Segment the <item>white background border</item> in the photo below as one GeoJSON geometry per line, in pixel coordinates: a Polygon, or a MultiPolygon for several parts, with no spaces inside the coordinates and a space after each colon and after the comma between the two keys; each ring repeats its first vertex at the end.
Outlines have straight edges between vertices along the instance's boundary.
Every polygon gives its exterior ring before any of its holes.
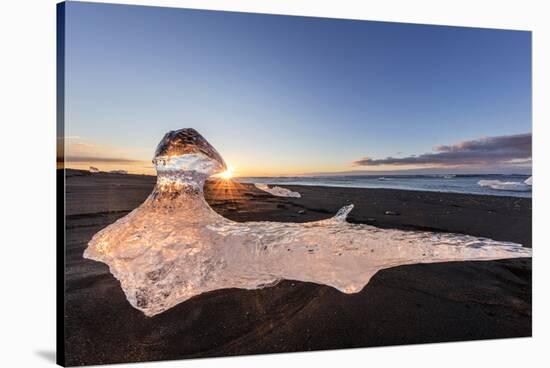
{"type": "MultiPolygon", "coordinates": [[[[0,20],[1,150],[3,161],[0,204],[0,267],[2,287],[0,301],[1,367],[36,367],[52,365],[55,351],[55,104],[55,0],[21,1],[13,0],[1,2],[0,20]]],[[[549,165],[545,159],[550,157],[549,142],[549,91],[550,45],[548,13],[544,1],[441,0],[329,1],[284,0],[140,1],[108,1],[107,2],[329,17],[528,30],[533,30],[533,48],[534,193],[534,321],[532,338],[344,350],[321,352],[178,361],[139,364],[143,367],[253,367],[308,366],[333,367],[351,363],[371,366],[456,367],[469,366],[504,367],[541,366],[548,364],[549,328],[549,248],[547,227],[549,204],[549,165]]],[[[123,368],[136,365],[118,365],[123,368]]]]}

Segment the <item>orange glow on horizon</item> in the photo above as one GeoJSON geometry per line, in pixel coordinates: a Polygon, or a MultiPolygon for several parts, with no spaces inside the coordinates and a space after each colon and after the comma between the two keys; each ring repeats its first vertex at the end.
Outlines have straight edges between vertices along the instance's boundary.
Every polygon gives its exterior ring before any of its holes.
{"type": "MultiPolygon", "coordinates": [[[[337,175],[341,173],[344,175],[348,175],[354,171],[360,174],[367,172],[374,174],[378,172],[387,170],[396,171],[404,170],[404,174],[409,169],[424,168],[421,166],[413,166],[399,167],[387,165],[383,165],[367,169],[359,167],[349,166],[310,165],[306,164],[282,165],[280,163],[266,164],[260,167],[260,163],[237,165],[227,164],[227,169],[223,172],[214,175],[214,177],[228,181],[231,179],[242,177],[260,177],[326,175],[337,175]]],[[[64,167],[70,169],[88,170],[92,167],[96,168],[100,171],[108,172],[114,170],[124,170],[131,174],[146,175],[156,176],[156,172],[154,167],[150,161],[120,162],[102,162],[98,161],[78,162],[71,162],[70,159],[64,162],[58,162],[58,168],[64,167]]]]}

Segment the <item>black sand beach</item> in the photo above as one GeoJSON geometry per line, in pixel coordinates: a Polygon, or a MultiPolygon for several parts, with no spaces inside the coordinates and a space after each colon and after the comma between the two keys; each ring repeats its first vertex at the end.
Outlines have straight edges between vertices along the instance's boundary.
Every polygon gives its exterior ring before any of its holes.
{"type": "MultiPolygon", "coordinates": [[[[360,293],[344,294],[330,287],[289,280],[272,287],[259,290],[226,289],[200,295],[152,318],[146,317],[127,302],[117,280],[110,274],[107,265],[82,258],[87,243],[95,233],[138,206],[152,190],[156,177],[112,174],[67,170],[66,189],[66,301],[65,305],[66,365],[75,365],[128,362],[375,346],[531,336],[531,259],[476,262],[459,262],[402,266],[380,271],[360,293]]],[[[302,198],[279,198],[258,190],[253,185],[212,181],[207,184],[205,195],[212,208],[227,218],[237,221],[254,221],[261,220],[303,222],[332,217],[344,204],[355,204],[348,220],[388,228],[456,232],[531,245],[531,199],[429,192],[369,189],[284,186],[302,194],[302,198]]]]}

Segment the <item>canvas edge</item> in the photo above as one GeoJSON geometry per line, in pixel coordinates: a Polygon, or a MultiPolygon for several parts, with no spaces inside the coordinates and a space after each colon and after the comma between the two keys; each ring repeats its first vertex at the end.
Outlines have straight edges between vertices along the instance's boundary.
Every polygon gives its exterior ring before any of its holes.
{"type": "Polygon", "coordinates": [[[65,216],[65,180],[64,143],[65,123],[64,119],[65,77],[65,2],[56,4],[56,98],[56,124],[57,128],[56,139],[56,241],[56,362],[58,365],[65,366],[65,323],[64,319],[65,311],[65,216]]]}

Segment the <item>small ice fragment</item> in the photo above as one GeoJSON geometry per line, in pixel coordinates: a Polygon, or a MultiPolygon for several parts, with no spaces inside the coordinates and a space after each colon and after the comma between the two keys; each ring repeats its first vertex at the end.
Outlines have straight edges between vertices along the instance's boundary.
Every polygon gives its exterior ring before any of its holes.
{"type": "Polygon", "coordinates": [[[524,184],[531,186],[532,186],[532,176],[531,176],[523,182],[526,183],[524,184]]]}
{"type": "Polygon", "coordinates": [[[530,184],[519,182],[505,182],[498,180],[480,180],[477,184],[483,187],[488,187],[495,190],[512,191],[530,191],[531,189],[530,184]]]}
{"type": "Polygon", "coordinates": [[[269,187],[267,184],[255,183],[255,187],[261,190],[269,193],[275,196],[282,197],[286,197],[299,198],[301,197],[300,193],[291,191],[291,190],[277,186],[275,186],[269,187]]]}

